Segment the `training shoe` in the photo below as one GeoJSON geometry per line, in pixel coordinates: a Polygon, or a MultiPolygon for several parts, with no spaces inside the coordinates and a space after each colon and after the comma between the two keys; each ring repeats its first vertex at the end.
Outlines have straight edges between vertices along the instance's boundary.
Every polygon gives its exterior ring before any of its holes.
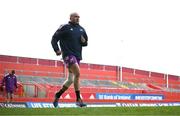
{"type": "Polygon", "coordinates": [[[84,103],[83,104],[82,100],[80,100],[76,102],[76,105],[80,107],[86,107],[88,105],[84,103]]]}
{"type": "Polygon", "coordinates": [[[56,92],[55,97],[53,104],[55,108],[58,106],[59,97],[59,93],[57,93],[56,92]]]}

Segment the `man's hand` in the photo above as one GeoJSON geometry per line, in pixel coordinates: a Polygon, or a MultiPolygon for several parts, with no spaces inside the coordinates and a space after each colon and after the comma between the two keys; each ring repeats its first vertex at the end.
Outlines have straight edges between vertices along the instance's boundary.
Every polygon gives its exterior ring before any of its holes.
{"type": "Polygon", "coordinates": [[[81,34],[81,42],[84,43],[86,42],[86,40],[81,34]]]}
{"type": "Polygon", "coordinates": [[[0,86],[0,91],[4,91],[4,90],[3,86],[0,86]]]}
{"type": "Polygon", "coordinates": [[[59,50],[57,51],[56,52],[57,57],[58,56],[61,55],[61,51],[59,50]]]}

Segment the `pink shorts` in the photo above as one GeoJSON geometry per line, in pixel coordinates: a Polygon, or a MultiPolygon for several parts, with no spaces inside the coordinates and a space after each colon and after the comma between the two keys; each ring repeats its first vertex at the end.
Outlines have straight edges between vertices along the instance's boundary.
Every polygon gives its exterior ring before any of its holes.
{"type": "Polygon", "coordinates": [[[66,56],[64,59],[64,61],[66,65],[68,68],[73,64],[78,63],[76,64],[80,64],[80,59],[79,59],[76,57],[72,55],[68,55],[70,56],[66,56]]]}

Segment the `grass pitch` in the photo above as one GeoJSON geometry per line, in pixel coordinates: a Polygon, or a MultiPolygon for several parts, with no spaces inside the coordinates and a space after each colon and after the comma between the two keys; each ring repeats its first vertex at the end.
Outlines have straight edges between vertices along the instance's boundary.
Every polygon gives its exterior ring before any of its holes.
{"type": "Polygon", "coordinates": [[[37,115],[35,116],[43,115],[50,116],[48,115],[61,116],[67,115],[80,116],[97,116],[99,115],[104,116],[121,115],[126,116],[130,115],[137,116],[141,115],[156,116],[180,116],[180,107],[178,106],[172,106],[170,107],[98,107],[74,108],[0,108],[0,115],[7,116],[7,115],[20,116],[30,116],[37,115]]]}

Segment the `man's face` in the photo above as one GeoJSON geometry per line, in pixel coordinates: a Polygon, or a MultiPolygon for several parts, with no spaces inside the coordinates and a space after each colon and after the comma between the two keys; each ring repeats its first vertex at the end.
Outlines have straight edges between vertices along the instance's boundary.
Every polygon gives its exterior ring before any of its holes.
{"type": "Polygon", "coordinates": [[[79,20],[80,16],[76,13],[74,13],[70,15],[70,21],[73,23],[78,24],[79,22],[79,20]]]}

